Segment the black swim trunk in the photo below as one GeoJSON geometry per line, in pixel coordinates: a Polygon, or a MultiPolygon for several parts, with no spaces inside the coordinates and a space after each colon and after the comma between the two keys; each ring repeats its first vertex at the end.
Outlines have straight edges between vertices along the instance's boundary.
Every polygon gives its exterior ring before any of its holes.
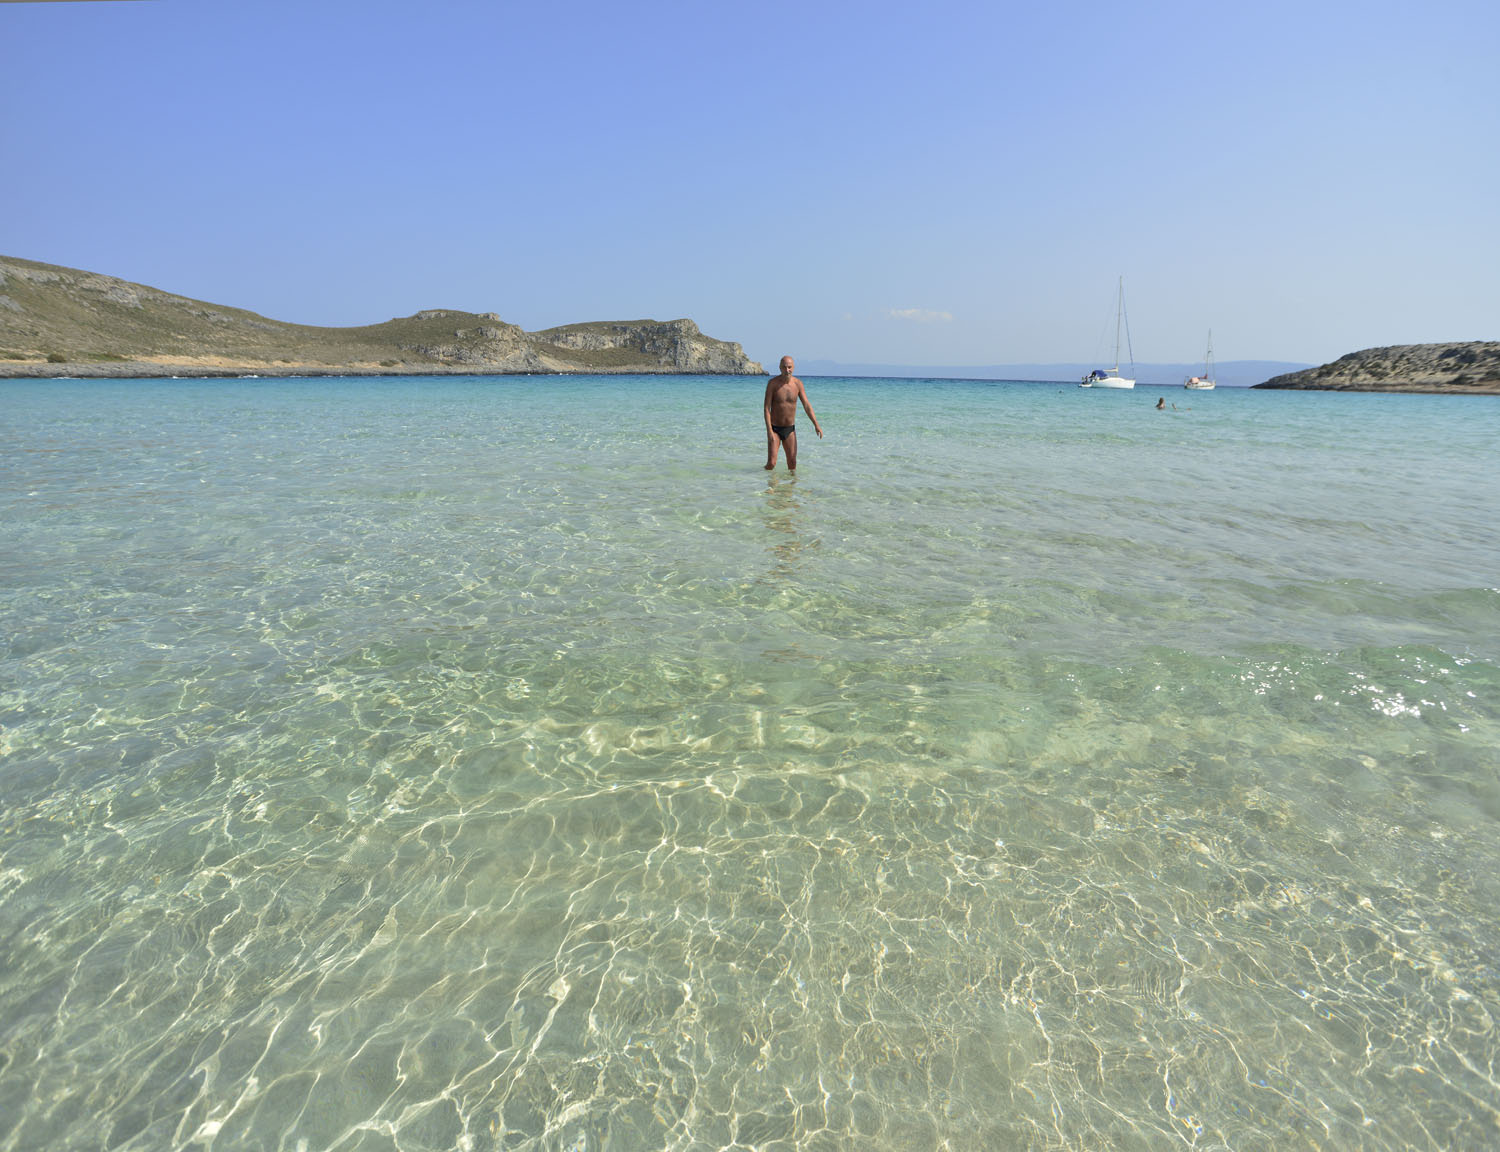
{"type": "Polygon", "coordinates": [[[795,425],[781,426],[772,425],[772,430],[781,441],[785,442],[787,438],[795,432],[795,425]]]}

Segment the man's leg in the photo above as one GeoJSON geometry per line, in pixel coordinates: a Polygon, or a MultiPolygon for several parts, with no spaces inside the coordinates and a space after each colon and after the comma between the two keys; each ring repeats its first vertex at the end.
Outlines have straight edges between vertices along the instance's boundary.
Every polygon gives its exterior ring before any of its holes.
{"type": "Polygon", "coordinates": [[[778,453],[780,438],[773,432],[768,435],[768,455],[767,462],[764,466],[765,470],[770,470],[774,469],[778,453]]]}
{"type": "Polygon", "coordinates": [[[797,440],[796,433],[792,432],[787,436],[785,441],[788,467],[790,471],[795,471],[797,463],[797,440]]]}

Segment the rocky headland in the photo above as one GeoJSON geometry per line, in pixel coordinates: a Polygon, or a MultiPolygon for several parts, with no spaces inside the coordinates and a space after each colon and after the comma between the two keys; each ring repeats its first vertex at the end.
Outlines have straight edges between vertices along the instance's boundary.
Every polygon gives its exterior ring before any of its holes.
{"type": "Polygon", "coordinates": [[[1321,366],[1278,376],[1253,387],[1267,389],[1318,390],[1444,394],[1500,394],[1500,342],[1466,342],[1379,347],[1353,353],[1321,366]]]}
{"type": "Polygon", "coordinates": [[[528,332],[489,313],[434,309],[364,327],[326,328],[275,321],[245,310],[198,301],[108,276],[9,257],[0,257],[0,377],[136,377],[275,375],[394,375],[573,373],[765,374],[761,365],[745,356],[740,344],[706,337],[691,319],[590,322],[528,332]]]}

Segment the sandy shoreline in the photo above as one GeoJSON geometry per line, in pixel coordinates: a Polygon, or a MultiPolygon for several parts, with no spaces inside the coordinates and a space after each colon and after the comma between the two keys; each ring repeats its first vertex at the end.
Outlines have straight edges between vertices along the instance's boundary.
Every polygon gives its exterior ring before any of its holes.
{"type": "Polygon", "coordinates": [[[0,362],[0,379],[132,379],[286,377],[497,376],[554,375],[758,375],[762,374],[686,372],[671,368],[624,368],[604,367],[540,373],[510,370],[480,365],[445,365],[441,364],[382,366],[377,364],[242,364],[228,363],[132,361],[56,363],[22,362],[0,362]]]}

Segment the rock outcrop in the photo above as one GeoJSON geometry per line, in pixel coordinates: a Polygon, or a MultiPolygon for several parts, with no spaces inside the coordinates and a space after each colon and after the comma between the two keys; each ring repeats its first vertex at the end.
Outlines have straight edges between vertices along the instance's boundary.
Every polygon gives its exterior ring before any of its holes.
{"type": "Polygon", "coordinates": [[[1332,363],[1275,377],[1253,387],[1269,389],[1465,394],[1500,394],[1500,342],[1468,342],[1380,347],[1349,354],[1332,363]]]}
{"type": "Polygon", "coordinates": [[[583,323],[529,333],[491,313],[430,309],[375,325],[349,328],[323,328],[274,321],[244,310],[210,304],[98,274],[0,256],[0,376],[133,376],[615,373],[763,374],[762,366],[746,357],[740,344],[707,337],[691,320],[583,323]]]}
{"type": "Polygon", "coordinates": [[[746,359],[740,344],[706,337],[692,320],[680,319],[663,323],[646,320],[630,322],[598,322],[563,326],[529,334],[539,348],[544,343],[557,351],[553,355],[560,359],[583,359],[603,370],[615,363],[627,363],[643,358],[661,362],[670,371],[685,373],[724,374],[744,374],[746,364],[754,365],[752,371],[761,373],[760,366],[746,359]]]}

